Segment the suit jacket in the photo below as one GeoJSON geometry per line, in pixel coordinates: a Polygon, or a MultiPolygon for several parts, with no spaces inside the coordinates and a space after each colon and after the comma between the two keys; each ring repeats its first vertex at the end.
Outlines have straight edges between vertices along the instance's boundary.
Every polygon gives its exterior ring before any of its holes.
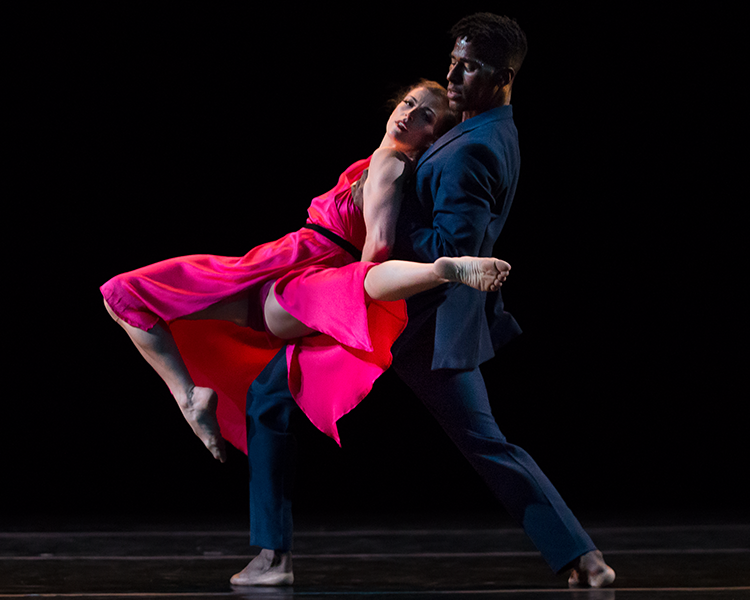
{"type": "MultiPolygon", "coordinates": [[[[419,161],[403,202],[398,224],[393,258],[431,263],[441,256],[490,256],[508,215],[517,185],[520,163],[517,131],[512,118],[512,107],[508,105],[485,112],[460,124],[435,142],[419,161]]],[[[494,350],[520,333],[520,328],[511,315],[504,311],[500,292],[486,293],[458,284],[448,284],[408,299],[409,324],[403,335],[405,344],[418,332],[434,336],[432,368],[471,369],[494,356],[494,350]]]]}

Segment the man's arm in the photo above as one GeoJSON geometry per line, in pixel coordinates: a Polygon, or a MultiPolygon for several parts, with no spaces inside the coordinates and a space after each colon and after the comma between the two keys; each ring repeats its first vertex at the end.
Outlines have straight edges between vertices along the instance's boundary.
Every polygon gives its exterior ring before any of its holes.
{"type": "Polygon", "coordinates": [[[497,158],[485,145],[475,144],[461,147],[452,156],[450,165],[442,170],[434,203],[431,227],[414,225],[409,234],[410,242],[415,254],[414,259],[423,262],[431,262],[442,256],[478,256],[496,203],[492,190],[496,188],[499,169],[497,158]]]}

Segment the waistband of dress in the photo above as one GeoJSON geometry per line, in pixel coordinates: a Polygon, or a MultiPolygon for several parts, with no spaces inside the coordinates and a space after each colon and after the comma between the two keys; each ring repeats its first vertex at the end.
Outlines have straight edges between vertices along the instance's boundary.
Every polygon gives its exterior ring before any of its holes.
{"type": "Polygon", "coordinates": [[[352,244],[335,233],[320,225],[313,223],[305,223],[304,228],[311,229],[322,235],[339,246],[353,256],[357,261],[361,261],[361,252],[352,244]]]}

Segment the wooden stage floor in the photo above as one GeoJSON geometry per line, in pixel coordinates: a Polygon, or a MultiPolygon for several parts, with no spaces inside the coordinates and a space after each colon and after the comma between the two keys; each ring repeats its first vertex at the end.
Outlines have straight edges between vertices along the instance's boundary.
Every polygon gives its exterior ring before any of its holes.
{"type": "Polygon", "coordinates": [[[511,526],[465,516],[460,518],[399,519],[390,517],[343,523],[298,519],[294,556],[295,585],[288,588],[232,588],[228,577],[243,568],[254,552],[247,546],[248,534],[240,527],[226,528],[226,523],[126,522],[115,519],[111,521],[44,523],[35,528],[27,523],[5,528],[0,534],[0,598],[85,598],[95,600],[139,598],[178,598],[188,600],[219,598],[324,598],[334,600],[363,598],[464,600],[470,598],[506,600],[736,600],[750,598],[750,522],[736,519],[648,521],[614,520],[582,521],[618,575],[615,585],[607,590],[569,590],[565,577],[554,576],[521,531],[511,526]]]}

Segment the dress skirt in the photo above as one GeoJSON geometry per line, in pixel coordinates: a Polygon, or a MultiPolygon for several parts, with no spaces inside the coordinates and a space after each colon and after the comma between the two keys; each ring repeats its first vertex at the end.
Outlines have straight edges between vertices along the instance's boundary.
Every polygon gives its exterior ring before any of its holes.
{"type": "Polygon", "coordinates": [[[161,319],[168,324],[195,384],[213,388],[219,396],[218,418],[223,437],[237,448],[247,453],[245,406],[248,388],[272,357],[286,344],[290,391],[302,410],[316,427],[341,445],[336,421],[355,407],[369,393],[374,382],[392,363],[391,347],[407,323],[405,301],[385,302],[369,300],[364,290],[364,278],[375,263],[357,262],[343,249],[311,229],[303,229],[257,247],[241,258],[198,255],[174,258],[116,276],[101,287],[105,299],[117,316],[131,325],[147,331],[161,319]],[[300,322],[321,333],[286,342],[266,332],[262,319],[264,298],[275,281],[278,303],[300,322]],[[224,299],[249,297],[249,328],[223,321],[181,319],[224,299]]]}

